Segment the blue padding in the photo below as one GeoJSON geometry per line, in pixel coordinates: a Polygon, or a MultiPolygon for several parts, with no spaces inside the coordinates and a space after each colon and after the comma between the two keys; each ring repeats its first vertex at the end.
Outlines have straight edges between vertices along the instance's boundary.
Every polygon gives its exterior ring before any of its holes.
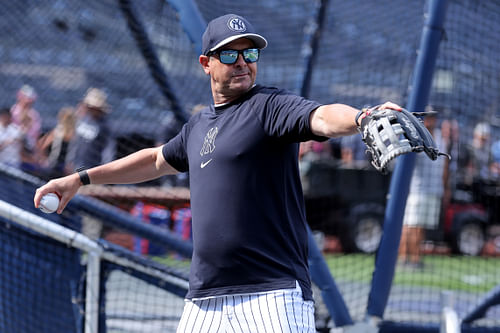
{"type": "MultiPolygon", "coordinates": [[[[377,255],[367,309],[367,315],[382,318],[386,307],[394,275],[402,226],[402,222],[411,179],[415,163],[415,154],[407,154],[399,158],[392,176],[389,192],[389,198],[386,210],[384,224],[384,234],[377,255]]],[[[430,0],[427,19],[423,29],[417,61],[414,70],[414,76],[407,108],[410,111],[424,110],[428,102],[434,69],[439,48],[439,44],[444,32],[443,28],[448,0],[430,0]]]]}
{"type": "Polygon", "coordinates": [[[336,326],[340,327],[353,324],[353,322],[343,298],[339,291],[335,282],[325,261],[323,256],[319,250],[313,237],[310,228],[308,228],[308,242],[309,250],[308,259],[312,281],[318,286],[321,291],[323,300],[336,326]]]}
{"type": "Polygon", "coordinates": [[[116,207],[93,198],[77,195],[69,202],[68,206],[76,207],[106,221],[106,225],[125,230],[138,236],[146,238],[149,240],[164,244],[184,257],[191,258],[193,248],[191,243],[172,233],[163,228],[144,223],[140,219],[133,216],[127,212],[117,208],[116,207]]]}
{"type": "Polygon", "coordinates": [[[467,315],[465,315],[462,321],[469,324],[478,319],[483,318],[488,310],[492,307],[500,304],[500,285],[498,285],[487,293],[481,301],[472,309],[471,309],[467,315]]]}
{"type": "Polygon", "coordinates": [[[202,45],[202,41],[201,37],[203,34],[207,23],[206,22],[199,11],[195,1],[189,0],[165,0],[170,4],[178,11],[180,20],[185,31],[195,46],[196,51],[201,55],[202,45]]]}

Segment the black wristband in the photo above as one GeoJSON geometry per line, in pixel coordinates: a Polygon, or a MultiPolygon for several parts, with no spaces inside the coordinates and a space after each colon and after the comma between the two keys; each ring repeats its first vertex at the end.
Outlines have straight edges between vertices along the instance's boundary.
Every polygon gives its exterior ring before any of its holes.
{"type": "Polygon", "coordinates": [[[87,170],[81,170],[77,172],[83,185],[88,185],[90,184],[90,180],[89,176],[87,172],[87,170]]]}
{"type": "Polygon", "coordinates": [[[359,119],[364,112],[365,114],[365,110],[363,109],[359,111],[355,117],[355,122],[358,127],[360,126],[359,121],[359,119]]]}

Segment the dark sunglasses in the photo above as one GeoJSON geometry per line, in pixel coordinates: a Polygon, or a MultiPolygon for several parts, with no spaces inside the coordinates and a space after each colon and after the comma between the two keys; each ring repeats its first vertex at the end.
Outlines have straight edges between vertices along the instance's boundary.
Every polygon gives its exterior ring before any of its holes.
{"type": "Polygon", "coordinates": [[[254,48],[249,48],[242,50],[220,50],[211,52],[207,55],[209,56],[217,54],[221,63],[226,64],[234,64],[237,60],[239,54],[242,54],[243,58],[246,63],[253,63],[258,61],[260,53],[260,49],[254,48]]]}

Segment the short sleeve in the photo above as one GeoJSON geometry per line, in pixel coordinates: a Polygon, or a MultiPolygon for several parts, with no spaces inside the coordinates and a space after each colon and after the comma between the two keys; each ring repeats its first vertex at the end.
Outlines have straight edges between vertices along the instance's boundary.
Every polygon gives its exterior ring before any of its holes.
{"type": "Polygon", "coordinates": [[[285,90],[280,90],[276,89],[267,94],[267,98],[257,99],[265,104],[257,109],[262,110],[261,119],[264,129],[268,135],[286,139],[287,141],[296,142],[312,140],[324,141],[328,138],[314,135],[310,127],[310,113],[322,105],[320,103],[303,98],[285,90]]]}
{"type": "Polygon", "coordinates": [[[189,168],[188,163],[188,159],[185,145],[186,139],[187,127],[187,123],[179,133],[162,147],[162,152],[163,156],[167,162],[179,172],[187,172],[189,168]]]}

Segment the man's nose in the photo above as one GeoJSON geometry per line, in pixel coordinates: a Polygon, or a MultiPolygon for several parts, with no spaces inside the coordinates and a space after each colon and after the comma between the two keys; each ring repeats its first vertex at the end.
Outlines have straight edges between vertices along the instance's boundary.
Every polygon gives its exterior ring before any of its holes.
{"type": "Polygon", "coordinates": [[[243,54],[238,53],[237,60],[235,63],[236,64],[242,66],[240,65],[245,65],[246,63],[244,59],[243,54]]]}

